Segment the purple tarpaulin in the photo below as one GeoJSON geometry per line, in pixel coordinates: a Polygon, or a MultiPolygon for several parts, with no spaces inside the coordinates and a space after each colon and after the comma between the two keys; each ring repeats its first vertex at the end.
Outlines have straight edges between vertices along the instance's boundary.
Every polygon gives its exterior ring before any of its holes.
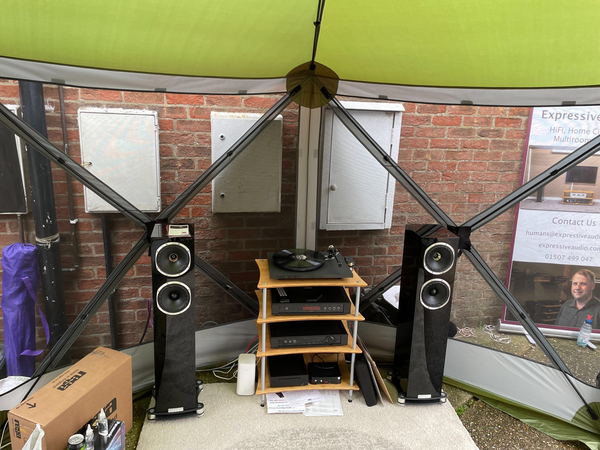
{"type": "MultiPolygon", "coordinates": [[[[4,333],[4,350],[7,368],[7,375],[31,376],[35,368],[35,356],[43,351],[35,351],[36,334],[35,325],[35,309],[37,302],[35,295],[38,284],[39,273],[37,248],[31,244],[16,243],[3,248],[1,263],[3,269],[1,307],[3,313],[4,333]]],[[[43,325],[48,339],[48,326],[45,318],[40,310],[43,325]]]]}

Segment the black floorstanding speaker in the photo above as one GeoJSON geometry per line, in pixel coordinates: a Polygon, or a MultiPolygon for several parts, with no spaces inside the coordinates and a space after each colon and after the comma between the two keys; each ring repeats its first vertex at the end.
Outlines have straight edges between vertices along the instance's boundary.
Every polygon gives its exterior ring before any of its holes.
{"type": "Polygon", "coordinates": [[[149,419],[180,416],[188,413],[203,414],[203,405],[197,401],[201,388],[201,382],[196,380],[195,347],[194,284],[194,233],[192,225],[156,224],[151,235],[151,246],[154,334],[154,350],[155,384],[154,388],[155,406],[148,410],[149,419]]]}
{"type": "Polygon", "coordinates": [[[406,227],[404,245],[394,361],[394,366],[391,378],[399,393],[399,403],[410,402],[434,402],[445,401],[446,396],[442,389],[442,385],[450,318],[452,293],[457,259],[458,237],[439,225],[410,225],[406,227]]]}

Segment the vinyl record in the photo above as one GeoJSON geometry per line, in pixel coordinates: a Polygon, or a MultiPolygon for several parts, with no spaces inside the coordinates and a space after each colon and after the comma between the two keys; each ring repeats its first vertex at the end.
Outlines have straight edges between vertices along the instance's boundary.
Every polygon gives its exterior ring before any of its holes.
{"type": "Polygon", "coordinates": [[[286,270],[298,272],[303,272],[315,270],[321,267],[326,261],[325,257],[320,253],[315,251],[304,249],[292,249],[288,250],[282,250],[274,254],[273,255],[273,263],[278,267],[286,270]]]}

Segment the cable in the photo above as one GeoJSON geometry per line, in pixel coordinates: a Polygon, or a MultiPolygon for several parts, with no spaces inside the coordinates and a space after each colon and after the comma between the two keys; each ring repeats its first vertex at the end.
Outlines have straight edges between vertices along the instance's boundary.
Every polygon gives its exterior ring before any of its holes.
{"type": "Polygon", "coordinates": [[[469,327],[459,328],[457,334],[461,337],[465,338],[476,337],[476,333],[475,332],[472,328],[469,327]]]}
{"type": "Polygon", "coordinates": [[[250,343],[246,349],[245,353],[248,353],[248,351],[253,342],[258,338],[258,334],[250,343]]]}
{"type": "Polygon", "coordinates": [[[214,324],[215,326],[219,326],[219,324],[217,322],[213,321],[207,321],[200,325],[200,328],[199,326],[198,331],[202,330],[204,326],[210,324],[214,324]]]}
{"type": "Polygon", "coordinates": [[[508,344],[511,342],[511,338],[507,336],[501,336],[494,333],[495,328],[494,325],[484,325],[483,330],[484,332],[488,334],[493,341],[498,342],[504,344],[508,344]]]}
{"type": "MultiPolygon", "coordinates": [[[[6,428],[8,424],[8,419],[7,419],[3,428],[2,433],[0,439],[0,444],[2,443],[4,438],[4,434],[6,430],[6,428]]],[[[10,440],[7,444],[0,446],[0,450],[1,449],[10,445],[10,440]]]]}
{"type": "MultiPolygon", "coordinates": [[[[217,367],[210,368],[204,369],[196,369],[196,372],[212,372],[213,376],[220,379],[224,380],[229,381],[237,377],[237,371],[236,369],[230,377],[224,377],[220,375],[229,375],[232,370],[236,367],[238,363],[238,359],[237,358],[217,367]]],[[[259,337],[257,335],[250,343],[246,349],[246,353],[256,353],[259,345],[257,341],[257,343],[253,345],[254,341],[259,337]]],[[[257,361],[258,364],[258,358],[257,361]]]]}

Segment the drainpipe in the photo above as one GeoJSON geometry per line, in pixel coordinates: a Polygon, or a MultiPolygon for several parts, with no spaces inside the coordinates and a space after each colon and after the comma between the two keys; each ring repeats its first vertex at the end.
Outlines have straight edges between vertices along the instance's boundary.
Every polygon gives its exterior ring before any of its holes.
{"type": "MultiPolygon", "coordinates": [[[[103,236],[103,241],[105,261],[106,278],[113,272],[111,245],[109,220],[107,214],[101,214],[101,220],[103,236]]],[[[111,349],[117,349],[117,319],[116,314],[115,291],[108,296],[109,317],[111,340],[111,349]]]]}
{"type": "MultiPolygon", "coordinates": [[[[45,313],[50,329],[50,347],[54,345],[67,328],[60,250],[60,237],[57,224],[51,166],[50,161],[35,150],[27,147],[27,154],[32,202],[32,211],[35,225],[36,245],[39,251],[39,257],[41,272],[41,281],[45,307],[45,313]]],[[[42,83],[19,81],[19,87],[23,116],[23,120],[47,138],[47,131],[42,83]]]]}
{"type": "MultiPolygon", "coordinates": [[[[75,216],[74,202],[72,188],[71,176],[67,173],[66,177],[69,212],[71,245],[73,254],[73,267],[61,269],[64,272],[74,272],[79,268],[78,245],[76,230],[76,225],[78,221],[75,216]]],[[[63,89],[63,85],[58,87],[60,108],[61,114],[61,122],[63,141],[63,152],[68,155],[68,140],[66,118],[63,89]]]]}

